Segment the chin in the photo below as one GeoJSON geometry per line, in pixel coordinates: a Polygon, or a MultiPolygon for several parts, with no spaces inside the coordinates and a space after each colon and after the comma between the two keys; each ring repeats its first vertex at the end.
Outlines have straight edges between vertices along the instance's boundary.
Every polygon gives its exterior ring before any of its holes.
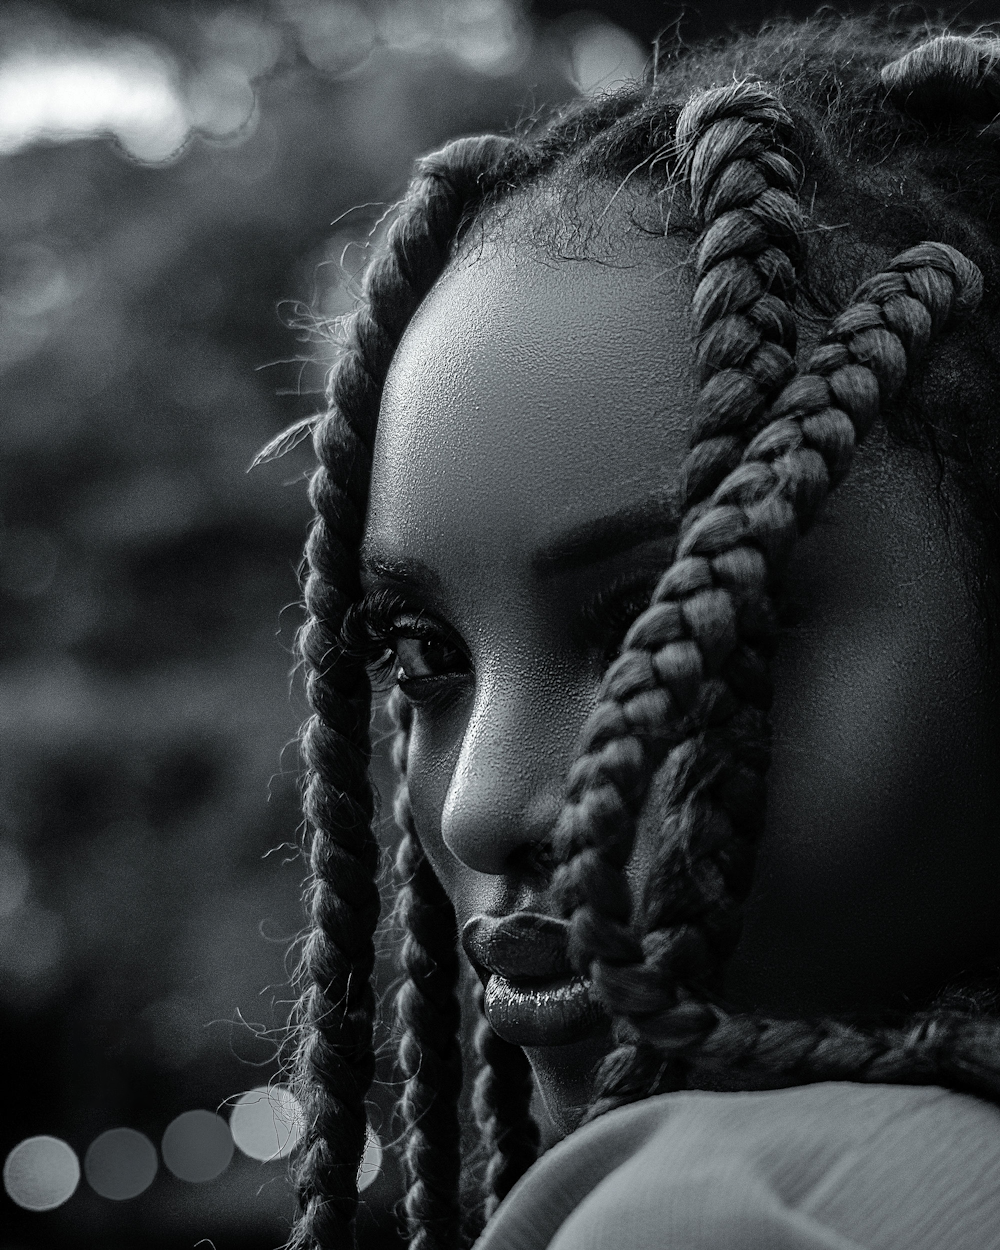
{"type": "Polygon", "coordinates": [[[592,1104],[595,1073],[598,1065],[613,1047],[610,1026],[605,1026],[598,1031],[592,1032],[579,1040],[558,1045],[525,1047],[524,1051],[531,1065],[544,1106],[557,1137],[565,1136],[576,1128],[592,1104]]]}

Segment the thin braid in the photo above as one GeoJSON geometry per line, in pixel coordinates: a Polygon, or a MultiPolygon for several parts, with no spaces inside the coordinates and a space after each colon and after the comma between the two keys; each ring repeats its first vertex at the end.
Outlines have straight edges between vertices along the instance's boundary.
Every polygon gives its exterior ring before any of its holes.
{"type": "Polygon", "coordinates": [[[395,915],[405,932],[400,960],[407,977],[396,995],[396,1013],[400,1031],[399,1062],[406,1084],[399,1104],[406,1131],[404,1160],[408,1186],[404,1203],[410,1246],[417,1250],[452,1250],[458,1243],[460,1220],[461,1135],[458,1108],[462,1086],[458,938],[455,911],[431,867],[416,834],[407,786],[407,764],[412,706],[396,688],[388,705],[397,727],[392,751],[398,782],[394,805],[395,820],[403,834],[395,864],[399,892],[395,915]]]}
{"type": "MultiPolygon", "coordinates": [[[[455,912],[425,856],[415,830],[406,777],[412,707],[397,689],[390,697],[389,710],[397,729],[393,745],[393,761],[398,779],[393,815],[403,835],[397,856],[398,899],[395,916],[406,932],[400,959],[408,978],[397,994],[396,1007],[401,1034],[399,1053],[406,1086],[399,1106],[408,1131],[404,1157],[409,1184],[404,1203],[412,1247],[455,1244],[460,1226],[461,1127],[457,1113],[463,1078],[460,1042],[460,969],[455,912]]],[[[486,1163],[480,1224],[489,1218],[503,1197],[537,1157],[540,1132],[529,1110],[533,1089],[530,1065],[522,1049],[502,1040],[483,1017],[481,988],[476,995],[477,1021],[475,1044],[480,1066],[474,1087],[473,1106],[486,1163]]]]}
{"type": "Polygon", "coordinates": [[[484,1181],[483,1219],[487,1221],[512,1187],[537,1158],[540,1139],[539,1128],[529,1110],[534,1089],[530,1065],[522,1048],[507,1042],[496,1033],[483,1014],[483,994],[480,987],[476,993],[477,1021],[475,1044],[481,1066],[474,1085],[473,1108],[487,1160],[484,1181]]]}
{"type": "MultiPolygon", "coordinates": [[[[682,534],[675,564],[658,584],[653,609],[632,626],[625,646],[646,648],[652,671],[661,672],[664,652],[695,642],[702,656],[706,722],[737,699],[725,667],[726,653],[735,655],[744,610],[765,600],[797,537],[808,529],[827,494],[847,473],[857,443],[866,436],[884,404],[891,403],[934,337],[977,306],[982,288],[980,271],[956,250],[939,243],[924,243],[898,256],[885,271],[864,282],[812,356],[807,370],[788,385],[771,410],[772,421],[748,446],[741,465],[715,490],[709,506],[682,534]],[[702,610],[693,618],[687,606],[702,597],[702,610]],[[715,647],[715,655],[706,654],[705,638],[715,647]]],[[[757,806],[760,796],[727,778],[730,789],[715,787],[699,817],[677,826],[682,838],[668,844],[652,875],[660,894],[653,924],[643,941],[644,963],[631,966],[593,965],[595,983],[605,1001],[628,1017],[646,1043],[633,1057],[646,1074],[655,1059],[661,1069],[698,1055],[748,1068],[757,1062],[774,1077],[813,1071],[816,1079],[849,1072],[862,1049],[873,1072],[920,1072],[920,1064],[947,1062],[940,1050],[941,1014],[928,1042],[925,1031],[870,1035],[832,1023],[752,1021],[690,997],[691,970],[708,960],[713,929],[737,916],[742,897],[730,881],[738,805],[757,806]]],[[[634,1096],[636,1077],[623,1053],[612,1057],[595,1114],[634,1096]]],[[[948,1025],[949,1036],[960,1033],[974,1050],[983,1046],[978,1034],[948,1025]]]]}
{"type": "Polygon", "coordinates": [[[508,149],[505,140],[486,138],[460,141],[419,163],[417,173],[381,253],[368,270],[358,311],[352,316],[342,357],[330,385],[330,410],[313,432],[319,466],[311,481],[310,496],[316,515],[306,548],[307,575],[304,594],[308,618],[298,638],[312,715],[303,733],[302,747],[306,768],[304,806],[311,833],[308,903],[311,924],[300,963],[299,1041],[296,1056],[297,1085],[309,1125],[294,1173],[301,1214],[289,1243],[296,1250],[347,1250],[352,1246],[358,1171],[367,1133],[364,1101],[374,1073],[372,968],[379,899],[375,881],[379,852],[371,829],[373,805],[368,777],[370,690],[363,662],[342,645],[341,632],[347,610],[360,594],[358,555],[365,514],[373,444],[384,377],[405,326],[444,264],[471,199],[481,191],[481,177],[508,149]]]}
{"type": "Polygon", "coordinates": [[[375,1069],[371,1038],[374,1003],[370,980],[374,957],[372,938],[380,909],[375,877],[379,854],[371,831],[372,799],[368,779],[368,687],[362,670],[335,650],[335,636],[357,572],[350,553],[359,535],[359,521],[350,496],[360,488],[349,480],[349,464],[366,471],[370,450],[340,415],[330,418],[318,441],[328,453],[337,444],[342,451],[339,464],[316,471],[310,493],[318,514],[307,544],[308,577],[304,594],[309,618],[299,637],[299,651],[307,670],[307,692],[314,713],[304,732],[302,751],[308,770],[304,806],[312,831],[308,901],[311,925],[299,970],[305,984],[298,1008],[303,1029],[297,1055],[299,1091],[307,1113],[306,1140],[297,1160],[296,1179],[301,1215],[293,1234],[292,1247],[340,1250],[352,1246],[357,1171],[365,1136],[364,1100],[375,1069]]]}

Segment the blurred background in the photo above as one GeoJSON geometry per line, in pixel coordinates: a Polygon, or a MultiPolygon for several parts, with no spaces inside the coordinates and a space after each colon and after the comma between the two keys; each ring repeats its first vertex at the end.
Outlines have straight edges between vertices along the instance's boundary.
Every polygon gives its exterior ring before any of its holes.
{"type": "MultiPolygon", "coordinates": [[[[498,0],[261,0],[255,3],[2,2],[0,6],[0,1042],[9,1086],[0,1118],[0,1158],[5,1159],[0,1250],[213,1246],[218,1250],[270,1250],[284,1241],[293,1209],[284,1159],[296,1142],[294,1109],[280,1087],[279,1048],[290,1002],[288,949],[302,925],[295,736],[306,709],[289,675],[298,596],[295,570],[307,523],[305,447],[248,474],[255,452],[286,425],[319,409],[328,353],[314,325],[346,312],[364,257],[364,240],[404,185],[414,156],[457,135],[508,126],[548,106],[639,76],[658,30],[688,38],[776,13],[769,3],[706,0],[696,12],[657,0],[579,5],[498,0]]],[[[394,1245],[395,1161],[372,1145],[365,1177],[362,1244],[394,1245]]],[[[373,1093],[373,1124],[388,1141],[391,1064],[373,1093]]]]}

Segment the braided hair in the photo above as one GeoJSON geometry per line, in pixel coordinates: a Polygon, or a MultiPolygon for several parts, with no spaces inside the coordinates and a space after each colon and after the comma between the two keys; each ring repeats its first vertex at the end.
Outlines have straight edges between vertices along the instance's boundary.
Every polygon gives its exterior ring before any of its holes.
{"type": "MultiPolygon", "coordinates": [[[[834,1020],[780,1020],[726,1008],[720,974],[735,945],[764,819],[776,591],[791,549],[850,466],[854,448],[881,417],[901,436],[943,452],[986,537],[1000,512],[988,472],[1000,450],[978,412],[975,386],[951,387],[947,414],[935,409],[933,370],[920,363],[937,338],[981,306],[977,321],[950,342],[967,376],[998,371],[982,325],[998,318],[997,162],[990,122],[1000,106],[997,42],[965,36],[920,37],[867,22],[818,21],[659,56],[645,84],[571,108],[520,140],[465,139],[422,161],[384,246],[371,264],[314,439],[319,464],[310,489],[317,514],[307,547],[306,622],[300,641],[313,715],[304,733],[307,815],[311,829],[310,933],[303,956],[298,1077],[309,1125],[296,1170],[301,1213],[292,1246],[334,1250],[352,1245],[367,1092],[373,1073],[371,970],[378,899],[368,763],[370,686],[351,633],[375,428],[386,370],[411,315],[477,221],[533,185],[616,184],[644,169],[653,201],[670,200],[672,228],[692,233],[694,362],[700,401],[679,486],[683,518],[676,555],[606,674],[568,777],[567,799],[553,835],[553,898],[570,925],[571,957],[615,1019],[617,1047],[601,1066],[591,1115],[656,1092],[727,1079],[761,1086],[833,1079],[938,1083],[1000,1100],[1000,1023],[941,1006],[889,1027],[863,1027],[834,1020]],[[649,785],[663,769],[671,795],[658,858],[637,901],[624,875],[649,785]],[[796,368],[796,325],[833,313],[803,367],[796,368]],[[810,201],[847,230],[838,238],[819,228],[810,201]]],[[[399,693],[392,696],[402,838],[397,864],[405,978],[398,996],[409,1241],[423,1250],[452,1250],[462,1238],[458,1109],[462,1083],[456,914],[421,849],[406,794],[410,709],[399,693]]],[[[474,1107],[489,1152],[481,1214],[486,1217],[538,1152],[526,1059],[479,1019],[474,1107]]]]}
{"type": "MultiPolygon", "coordinates": [[[[303,732],[302,749],[307,768],[304,809],[312,831],[308,894],[311,928],[301,960],[300,1037],[295,1063],[308,1127],[295,1172],[301,1213],[290,1245],[335,1250],[352,1246],[358,1171],[366,1139],[365,1098],[374,1075],[372,970],[379,897],[376,881],[378,850],[372,830],[373,800],[368,774],[371,691],[364,665],[343,642],[342,632],[349,606],[360,594],[358,553],[364,522],[374,436],[385,373],[405,326],[442,267],[480,186],[481,174],[505,143],[487,138],[456,143],[446,153],[423,160],[379,259],[366,272],[363,300],[352,319],[345,351],[331,383],[330,412],[313,431],[319,467],[311,479],[310,496],[316,515],[306,548],[305,600],[308,618],[298,640],[313,714],[303,732]]],[[[403,841],[403,871],[412,872],[404,916],[418,927],[408,948],[414,1001],[434,978],[417,972],[421,960],[448,963],[448,924],[426,925],[432,949],[421,948],[420,917],[449,907],[419,869],[419,854],[411,866],[403,841]]],[[[419,1089],[407,1095],[416,1116],[423,1110],[419,1089]]],[[[418,1164],[422,1153],[415,1143],[410,1154],[418,1164]]],[[[420,1210],[421,1218],[436,1218],[436,1212],[420,1210]]],[[[443,1090],[445,1102],[455,1082],[443,1090]]]]}

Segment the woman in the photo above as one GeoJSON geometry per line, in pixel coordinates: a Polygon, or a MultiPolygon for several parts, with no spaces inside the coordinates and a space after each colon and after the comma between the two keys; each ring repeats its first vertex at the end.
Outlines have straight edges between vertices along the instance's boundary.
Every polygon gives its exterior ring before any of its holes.
{"type": "Polygon", "coordinates": [[[475,1106],[486,1151],[486,1217],[537,1154],[529,1105],[535,1085],[564,1141],[538,1163],[485,1229],[484,1247],[729,1246],[994,1246],[1000,1230],[1000,1027],[994,1008],[1000,935],[994,884],[1000,866],[995,565],[997,518],[998,156],[990,123],[1000,105],[997,43],[984,37],[921,38],[850,21],[790,27],[661,60],[647,85],[573,109],[525,140],[466,139],[423,161],[366,283],[315,439],[318,455],[302,649],[315,714],[305,733],[313,874],[299,1059],[311,1122],[299,1167],[299,1246],[349,1246],[372,1071],[372,938],[379,911],[369,779],[370,665],[387,670],[398,731],[399,908],[406,979],[398,997],[411,1245],[450,1248],[477,1228],[460,1220],[460,945],[484,988],[475,1106]]]}

